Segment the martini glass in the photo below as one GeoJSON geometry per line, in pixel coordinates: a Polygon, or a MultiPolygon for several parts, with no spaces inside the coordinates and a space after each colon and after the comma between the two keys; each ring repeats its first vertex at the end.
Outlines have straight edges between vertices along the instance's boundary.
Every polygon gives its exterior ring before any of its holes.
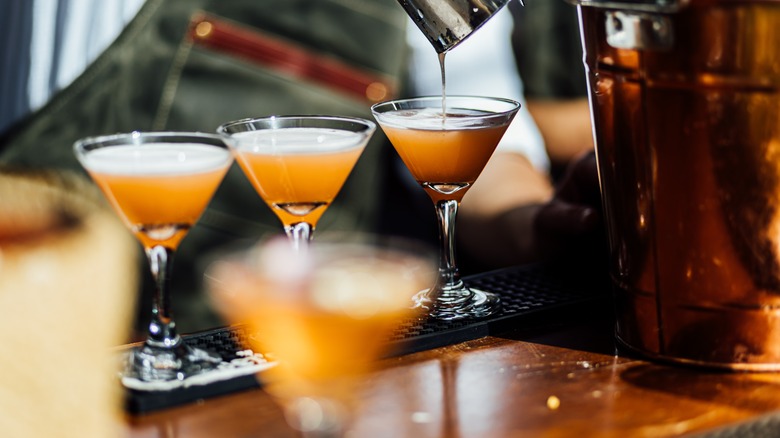
{"type": "Polygon", "coordinates": [[[339,192],[376,128],[374,123],[363,119],[331,116],[273,116],[228,122],[218,128],[218,132],[225,136],[240,166],[260,196],[274,212],[283,224],[286,233],[297,249],[308,243],[320,218],[339,192]]]}
{"type": "Polygon", "coordinates": [[[247,338],[253,350],[270,354],[278,364],[262,373],[263,387],[284,409],[289,424],[307,436],[340,436],[348,430],[366,377],[380,358],[392,352],[391,335],[403,323],[413,318],[419,311],[408,306],[412,296],[434,278],[435,263],[428,251],[404,241],[350,233],[333,237],[325,234],[314,244],[296,250],[284,239],[275,238],[260,244],[237,257],[217,262],[209,268],[206,275],[215,304],[228,321],[246,326],[250,334],[247,338]]]}
{"type": "Polygon", "coordinates": [[[88,138],[76,141],[74,148],[77,158],[102,191],[119,216],[144,247],[156,285],[152,306],[152,316],[146,340],[142,346],[133,351],[127,376],[150,382],[180,380],[215,367],[222,359],[208,352],[186,346],[177,332],[170,305],[169,284],[173,256],[180,242],[202,214],[232,162],[232,156],[221,137],[209,134],[164,132],[158,133],[132,133],[88,138]]]}
{"type": "Polygon", "coordinates": [[[415,297],[415,305],[429,310],[431,317],[443,320],[454,320],[468,318],[483,318],[500,311],[500,301],[498,295],[465,286],[460,276],[456,262],[455,245],[455,221],[460,201],[484,168],[520,106],[518,102],[509,99],[465,96],[446,96],[446,111],[442,112],[444,101],[441,96],[398,100],[380,103],[371,107],[374,116],[413,176],[433,201],[438,216],[441,249],[440,256],[439,276],[434,286],[415,297]]]}

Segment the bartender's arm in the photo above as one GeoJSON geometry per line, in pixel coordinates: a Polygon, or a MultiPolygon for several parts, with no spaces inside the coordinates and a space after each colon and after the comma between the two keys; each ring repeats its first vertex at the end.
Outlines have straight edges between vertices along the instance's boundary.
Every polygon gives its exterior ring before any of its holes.
{"type": "Polygon", "coordinates": [[[508,152],[497,152],[491,159],[476,182],[467,193],[460,207],[457,224],[457,234],[460,246],[470,259],[477,260],[482,268],[487,269],[533,261],[536,257],[535,245],[532,231],[534,219],[541,206],[553,197],[553,188],[548,177],[533,166],[524,155],[508,152]]]}
{"type": "Polygon", "coordinates": [[[482,270],[552,259],[579,259],[583,257],[598,258],[604,240],[595,154],[589,152],[574,160],[559,183],[554,188],[546,175],[540,172],[522,155],[504,152],[495,154],[477,181],[463,199],[458,220],[459,243],[469,259],[478,261],[482,270]]]}

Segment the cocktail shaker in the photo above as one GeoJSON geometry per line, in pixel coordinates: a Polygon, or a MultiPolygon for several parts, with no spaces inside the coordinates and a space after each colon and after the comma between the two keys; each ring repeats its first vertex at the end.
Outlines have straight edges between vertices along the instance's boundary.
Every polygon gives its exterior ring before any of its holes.
{"type": "Polygon", "coordinates": [[[510,0],[397,0],[400,4],[433,46],[437,53],[447,52],[457,45],[486,22],[510,0]]]}

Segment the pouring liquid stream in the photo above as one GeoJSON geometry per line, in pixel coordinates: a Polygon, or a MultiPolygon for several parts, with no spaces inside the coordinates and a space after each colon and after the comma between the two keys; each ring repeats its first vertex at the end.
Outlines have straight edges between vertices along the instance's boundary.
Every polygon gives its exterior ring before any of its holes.
{"type": "Polygon", "coordinates": [[[442,85],[442,128],[446,127],[445,126],[447,114],[446,113],[446,72],[445,65],[446,51],[438,54],[438,58],[440,66],[442,85]]]}

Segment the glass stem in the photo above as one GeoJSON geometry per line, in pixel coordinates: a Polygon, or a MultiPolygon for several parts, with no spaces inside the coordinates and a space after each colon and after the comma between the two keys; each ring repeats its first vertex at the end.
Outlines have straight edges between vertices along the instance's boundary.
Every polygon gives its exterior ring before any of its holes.
{"type": "Polygon", "coordinates": [[[285,227],[285,232],[293,244],[294,250],[299,250],[307,246],[312,236],[313,227],[308,222],[299,222],[285,227]]]}
{"type": "Polygon", "coordinates": [[[151,272],[155,282],[155,290],[152,305],[152,317],[149,327],[147,345],[160,348],[172,348],[178,346],[181,339],[177,333],[170,306],[169,284],[172,266],[173,250],[164,246],[159,245],[145,249],[151,268],[151,272]]]}
{"type": "Polygon", "coordinates": [[[457,200],[441,200],[436,203],[436,210],[439,224],[440,242],[441,246],[439,270],[438,289],[442,289],[440,299],[449,297],[456,298],[452,295],[461,295],[456,293],[463,289],[463,283],[456,263],[455,244],[455,221],[459,204],[457,200]]]}

